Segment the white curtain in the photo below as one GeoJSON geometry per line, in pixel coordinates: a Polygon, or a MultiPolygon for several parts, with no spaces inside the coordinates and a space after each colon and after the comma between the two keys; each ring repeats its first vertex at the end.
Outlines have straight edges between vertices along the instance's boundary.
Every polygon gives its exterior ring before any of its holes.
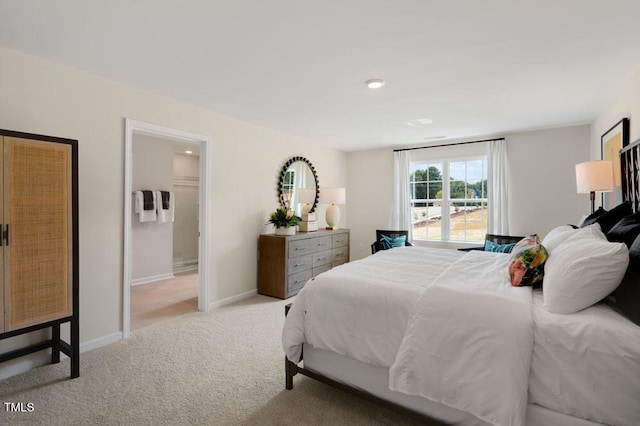
{"type": "Polygon", "coordinates": [[[396,230],[408,230],[408,240],[412,240],[412,232],[410,208],[410,196],[409,173],[410,166],[409,151],[394,151],[394,209],[392,217],[392,227],[396,230]]]}
{"type": "Polygon", "coordinates": [[[502,139],[489,141],[487,155],[488,163],[488,233],[502,235],[509,235],[508,206],[508,176],[507,153],[506,141],[502,139]]]}

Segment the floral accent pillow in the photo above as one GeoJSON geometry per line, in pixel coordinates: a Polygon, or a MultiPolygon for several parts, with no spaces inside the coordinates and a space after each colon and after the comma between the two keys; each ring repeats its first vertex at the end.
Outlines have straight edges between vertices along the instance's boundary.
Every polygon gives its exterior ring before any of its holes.
{"type": "Polygon", "coordinates": [[[548,256],[548,252],[542,244],[538,235],[534,234],[524,238],[517,243],[511,252],[511,259],[508,266],[508,269],[511,280],[512,286],[541,286],[544,274],[544,264],[548,256]]]}

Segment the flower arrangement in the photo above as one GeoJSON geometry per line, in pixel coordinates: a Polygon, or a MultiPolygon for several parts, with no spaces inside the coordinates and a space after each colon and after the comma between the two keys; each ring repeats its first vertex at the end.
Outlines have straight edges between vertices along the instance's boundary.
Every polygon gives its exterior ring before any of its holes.
{"type": "Polygon", "coordinates": [[[277,229],[282,227],[287,228],[295,226],[299,224],[301,220],[301,218],[295,215],[294,211],[284,207],[280,207],[271,213],[268,223],[273,224],[277,229]]]}

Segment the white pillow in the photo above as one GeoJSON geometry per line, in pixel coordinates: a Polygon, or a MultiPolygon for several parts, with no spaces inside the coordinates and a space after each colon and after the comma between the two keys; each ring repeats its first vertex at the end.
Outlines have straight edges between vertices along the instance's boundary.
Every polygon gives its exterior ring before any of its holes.
{"type": "Polygon", "coordinates": [[[628,249],[624,243],[616,243],[608,242],[599,227],[588,226],[580,229],[555,247],[554,251],[550,253],[545,265],[543,287],[544,308],[553,313],[568,314],[580,311],[600,301],[614,290],[619,285],[623,278],[629,261],[628,249]]]}
{"type": "Polygon", "coordinates": [[[579,229],[575,229],[569,225],[562,225],[553,229],[546,235],[542,241],[542,245],[546,248],[549,253],[553,250],[563,241],[569,236],[576,232],[579,229]]]}
{"type": "Polygon", "coordinates": [[[566,241],[574,241],[578,239],[585,239],[594,238],[603,241],[608,241],[605,234],[602,232],[600,224],[594,222],[594,224],[581,228],[576,229],[574,233],[568,237],[566,241]]]}
{"type": "Polygon", "coordinates": [[[601,237],[601,239],[606,240],[606,236],[601,231],[600,224],[596,223],[583,228],[574,228],[570,225],[562,225],[553,229],[546,235],[542,241],[542,245],[546,248],[549,254],[559,245],[571,239],[597,237],[601,237]]]}

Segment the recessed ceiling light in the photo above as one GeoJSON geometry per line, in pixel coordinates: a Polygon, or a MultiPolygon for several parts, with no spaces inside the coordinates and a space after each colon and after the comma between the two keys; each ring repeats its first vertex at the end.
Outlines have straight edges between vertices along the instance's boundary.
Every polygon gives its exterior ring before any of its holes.
{"type": "Polygon", "coordinates": [[[411,121],[407,121],[406,124],[410,126],[420,126],[429,124],[433,123],[433,120],[432,119],[424,118],[419,118],[411,121]]]}
{"type": "Polygon", "coordinates": [[[364,82],[366,84],[368,88],[375,89],[377,89],[381,87],[385,84],[385,81],[382,79],[370,79],[364,82]]]}
{"type": "Polygon", "coordinates": [[[187,154],[191,154],[194,152],[190,150],[185,150],[185,153],[187,154]]]}

